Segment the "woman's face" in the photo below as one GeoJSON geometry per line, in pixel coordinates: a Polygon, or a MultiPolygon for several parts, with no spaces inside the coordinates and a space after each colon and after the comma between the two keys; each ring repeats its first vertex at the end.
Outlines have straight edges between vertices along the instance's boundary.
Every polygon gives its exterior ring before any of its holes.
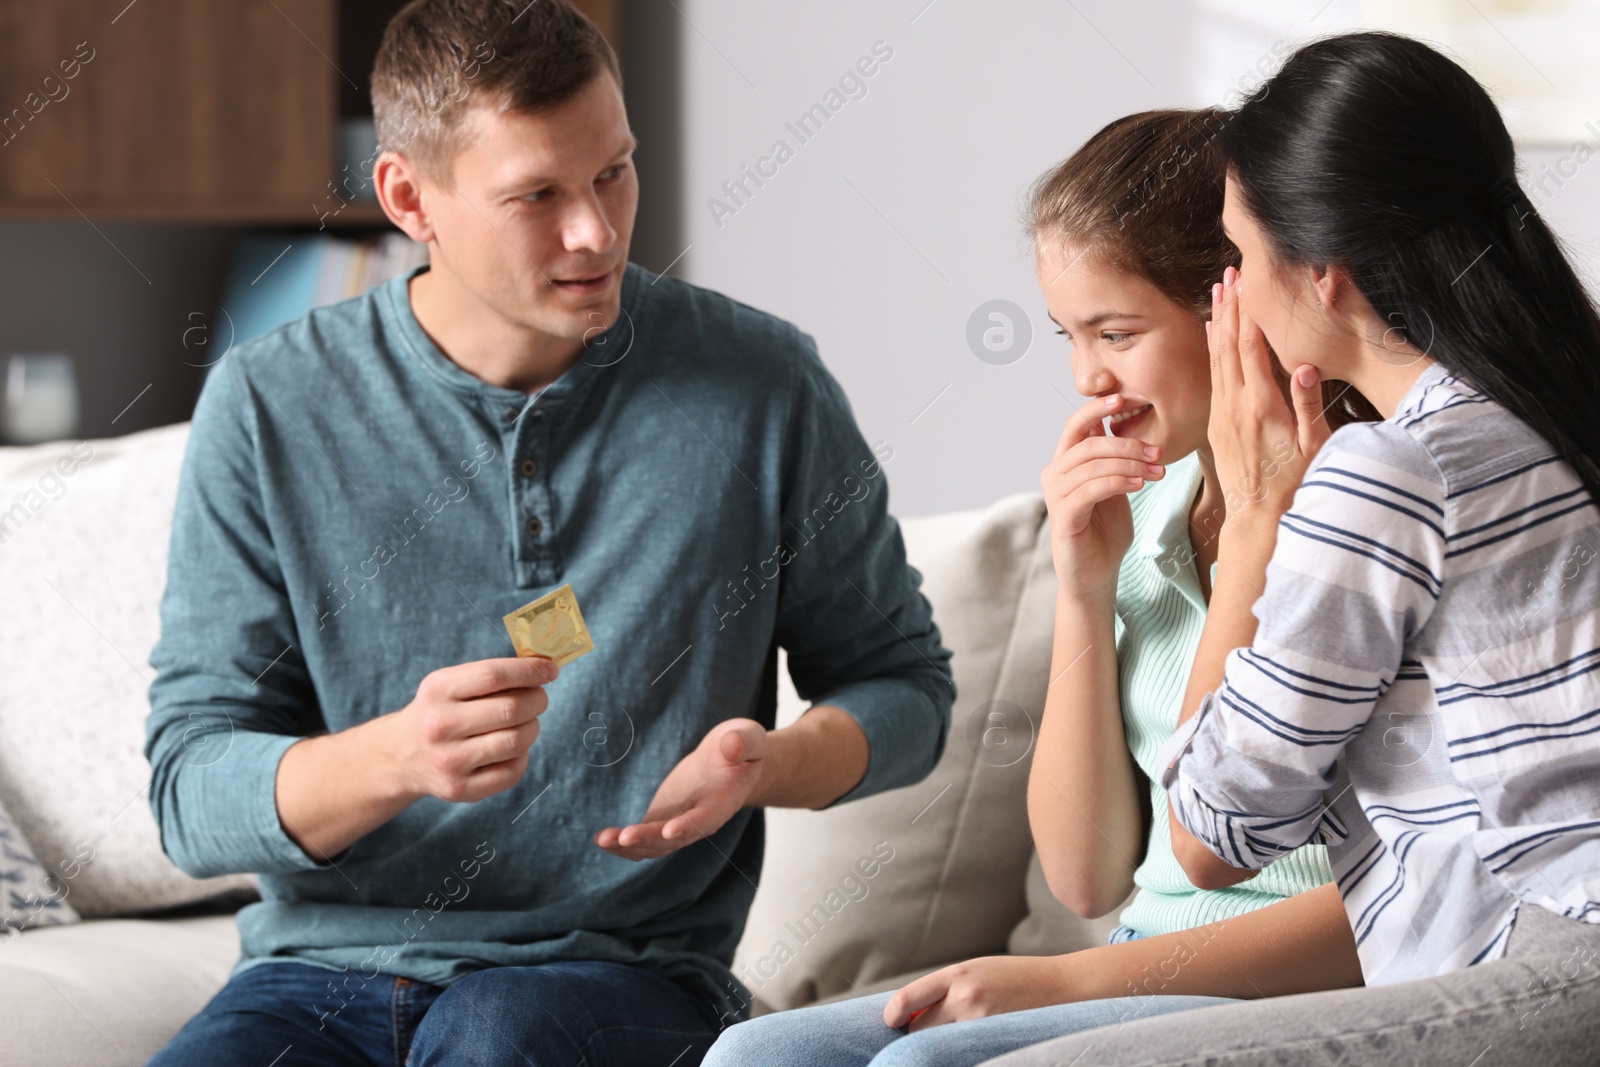
{"type": "Polygon", "coordinates": [[[1114,436],[1134,438],[1162,448],[1161,462],[1173,463],[1206,444],[1211,390],[1209,355],[1203,319],[1177,304],[1142,277],[1099,265],[1093,256],[1041,243],[1036,251],[1036,272],[1051,318],[1070,342],[1075,389],[1086,398],[1121,393],[1126,401],[1109,428],[1114,436]]]}
{"type": "Polygon", "coordinates": [[[1363,351],[1375,354],[1382,363],[1397,369],[1412,366],[1428,354],[1408,344],[1405,332],[1382,318],[1342,271],[1283,265],[1273,253],[1263,228],[1244,205],[1239,187],[1231,176],[1227,180],[1222,218],[1225,231],[1242,254],[1238,295],[1240,308],[1262,330],[1286,376],[1305,363],[1316,367],[1321,378],[1343,380],[1360,389],[1369,375],[1363,351]]]}
{"type": "Polygon", "coordinates": [[[1240,309],[1259,327],[1287,375],[1306,362],[1317,366],[1323,377],[1341,377],[1329,372],[1331,335],[1319,315],[1310,314],[1318,303],[1308,270],[1283,268],[1272,254],[1264,231],[1243,205],[1238,185],[1230,175],[1226,182],[1222,222],[1226,234],[1239,250],[1241,259],[1238,300],[1240,309]]]}

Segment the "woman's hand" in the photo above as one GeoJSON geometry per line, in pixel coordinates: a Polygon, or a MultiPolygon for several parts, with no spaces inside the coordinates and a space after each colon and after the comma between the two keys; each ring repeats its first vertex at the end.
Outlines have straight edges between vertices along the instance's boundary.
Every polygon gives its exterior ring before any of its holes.
{"type": "Polygon", "coordinates": [[[1118,394],[1093,398],[1068,419],[1052,461],[1041,473],[1040,480],[1050,518],[1054,564],[1062,594],[1114,596],[1119,566],[1133,538],[1131,511],[1126,495],[1164,474],[1159,448],[1135,439],[1107,436],[1100,421],[1120,410],[1125,400],[1118,394]]]}
{"type": "Polygon", "coordinates": [[[885,1006],[884,1022],[894,1028],[908,1026],[912,1033],[936,1025],[1069,1002],[1074,999],[1067,978],[1069,956],[997,956],[977,958],[948,966],[912,982],[898,990],[885,1006]]]}
{"type": "Polygon", "coordinates": [[[1227,525],[1249,525],[1274,534],[1277,522],[1288,509],[1311,461],[1330,434],[1324,413],[1317,369],[1304,363],[1291,375],[1292,412],[1273,374],[1273,356],[1261,331],[1239,305],[1240,274],[1229,266],[1222,284],[1213,286],[1213,317],[1208,329],[1211,362],[1212,392],[1208,436],[1224,501],[1227,525]]]}

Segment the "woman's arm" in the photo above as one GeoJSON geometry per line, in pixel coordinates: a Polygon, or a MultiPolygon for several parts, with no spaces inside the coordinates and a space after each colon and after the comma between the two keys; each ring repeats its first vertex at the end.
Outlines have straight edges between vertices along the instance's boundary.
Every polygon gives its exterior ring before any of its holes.
{"type": "MultiPolygon", "coordinates": [[[[1179,727],[1192,718],[1206,693],[1215,691],[1223,684],[1225,659],[1235,648],[1248,648],[1255,640],[1258,621],[1251,609],[1265,587],[1266,570],[1276,544],[1276,525],[1250,521],[1244,516],[1229,516],[1219,537],[1219,558],[1216,581],[1179,716],[1179,727]]],[[[1193,884],[1200,889],[1220,889],[1253,878],[1258,871],[1229,865],[1193,836],[1173,814],[1169,820],[1172,851],[1193,884]]]]}
{"type": "Polygon", "coordinates": [[[904,1026],[912,1014],[926,1008],[911,1029],[1064,1003],[1147,995],[1200,995],[1248,999],[1360,986],[1362,977],[1350,925],[1336,887],[1331,883],[1245,914],[1185,931],[1092,948],[1059,956],[989,956],[950,966],[903,986],[886,1005],[884,1019],[889,1026],[904,1026]]]}
{"type": "Polygon", "coordinates": [[[1341,429],[1341,437],[1318,452],[1280,524],[1266,584],[1253,609],[1258,625],[1253,643],[1227,653],[1223,680],[1157,754],[1175,825],[1183,825],[1203,846],[1236,868],[1259,868],[1312,840],[1335,846],[1347,838],[1349,812],[1333,809],[1357,805],[1349,789],[1359,771],[1343,759],[1349,744],[1370,727],[1377,706],[1399,676],[1407,648],[1427,626],[1442,593],[1450,556],[1448,498],[1435,458],[1409,427],[1386,421],[1341,429]]]}
{"type": "MultiPolygon", "coordinates": [[[[1212,406],[1208,436],[1227,510],[1219,541],[1217,575],[1178,721],[1180,729],[1196,712],[1206,694],[1221,688],[1228,653],[1254,644],[1258,623],[1252,608],[1265,590],[1267,568],[1276,546],[1278,521],[1289,508],[1308,466],[1329,436],[1319,378],[1311,365],[1300,366],[1290,378],[1293,412],[1283,403],[1272,369],[1273,358],[1260,332],[1238,305],[1238,274],[1229,267],[1223,284],[1213,287],[1213,320],[1207,331],[1212,357],[1212,406]]],[[[1170,821],[1173,852],[1193,884],[1202,889],[1218,889],[1253,878],[1257,871],[1228,864],[1192,835],[1172,811],[1170,821]]]]}

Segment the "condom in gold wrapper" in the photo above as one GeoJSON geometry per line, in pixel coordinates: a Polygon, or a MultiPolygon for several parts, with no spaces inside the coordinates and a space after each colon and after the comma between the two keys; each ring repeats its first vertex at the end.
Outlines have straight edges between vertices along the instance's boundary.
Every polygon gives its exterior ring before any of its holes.
{"type": "Polygon", "coordinates": [[[570,583],[566,584],[504,616],[503,620],[518,655],[522,657],[540,656],[551,659],[559,666],[564,666],[595,648],[570,583]]]}

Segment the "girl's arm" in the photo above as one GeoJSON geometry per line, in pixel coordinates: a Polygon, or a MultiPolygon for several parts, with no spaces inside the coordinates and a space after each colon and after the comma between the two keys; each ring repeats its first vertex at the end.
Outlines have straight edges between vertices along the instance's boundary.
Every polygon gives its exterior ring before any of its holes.
{"type": "Polygon", "coordinates": [[[1143,810],[1139,801],[1139,782],[1129,749],[1122,721],[1112,602],[1060,593],[1057,602],[1050,681],[1028,785],[1029,820],[1046,879],[1055,898],[1086,919],[1104,915],[1127,898],[1133,888],[1133,873],[1144,850],[1143,810]]]}
{"type": "Polygon", "coordinates": [[[1137,995],[1200,995],[1250,999],[1357,986],[1364,983],[1351,927],[1336,885],[1330,883],[1247,913],[1190,930],[1102,946],[1058,957],[1079,999],[1137,995]]]}
{"type": "Polygon", "coordinates": [[[913,1013],[928,1009],[911,1024],[912,1031],[939,1024],[1064,1003],[1148,995],[1198,995],[1249,999],[1360,986],[1362,977],[1350,926],[1336,886],[1329,884],[1236,917],[1189,930],[1093,948],[1060,956],[1006,956],[981,958],[949,966],[903,986],[886,1005],[884,1019],[889,1026],[904,1026],[913,1013]]]}
{"type": "Polygon", "coordinates": [[[1030,825],[1050,891],[1069,908],[1086,918],[1105,914],[1128,896],[1145,837],[1137,777],[1123,727],[1116,650],[1114,610],[1120,564],[1134,536],[1128,495],[1149,479],[1163,476],[1159,448],[1136,440],[1106,436],[1100,422],[1124,405],[1120,394],[1092,399],[1067,419],[1054,457],[1041,473],[1058,588],[1050,682],[1029,780],[1028,803],[1030,825]]]}

